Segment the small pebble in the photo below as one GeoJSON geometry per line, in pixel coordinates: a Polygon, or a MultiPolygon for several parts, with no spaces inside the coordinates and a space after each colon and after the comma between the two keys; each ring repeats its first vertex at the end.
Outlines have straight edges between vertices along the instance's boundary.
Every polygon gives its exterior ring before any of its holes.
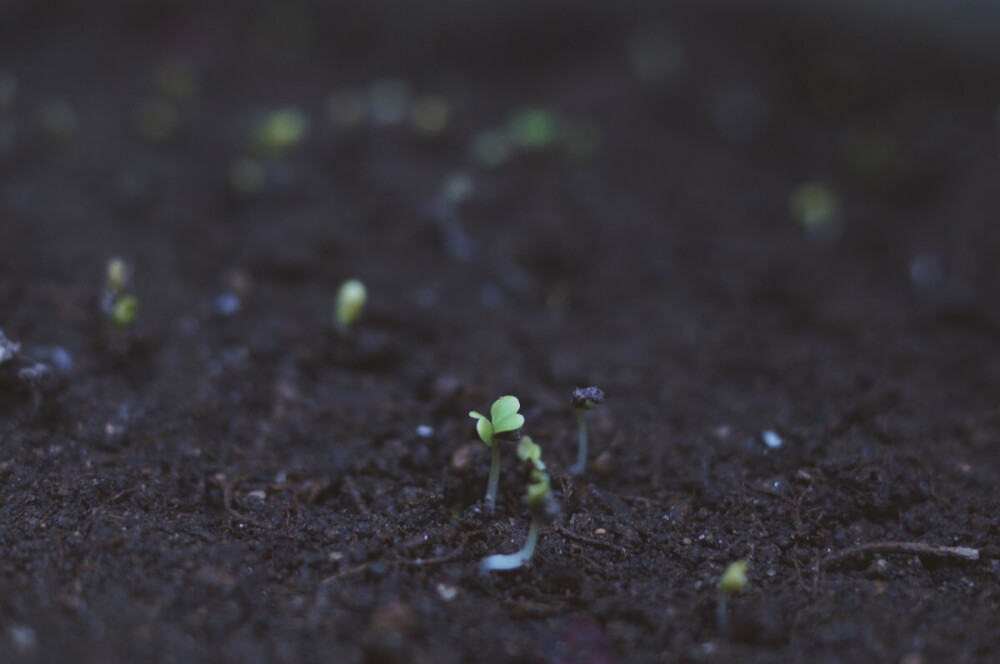
{"type": "Polygon", "coordinates": [[[239,297],[231,293],[225,293],[220,295],[216,298],[214,303],[216,311],[221,315],[228,316],[235,314],[241,309],[241,301],[239,297]]]}
{"type": "Polygon", "coordinates": [[[761,435],[762,440],[769,449],[779,449],[783,444],[783,440],[777,433],[772,430],[764,430],[761,435]]]}

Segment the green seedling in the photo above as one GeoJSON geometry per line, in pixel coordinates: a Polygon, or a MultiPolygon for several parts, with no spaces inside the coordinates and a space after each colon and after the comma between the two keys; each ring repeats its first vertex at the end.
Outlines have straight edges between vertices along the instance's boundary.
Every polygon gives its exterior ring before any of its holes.
{"type": "Polygon", "coordinates": [[[541,459],[541,447],[533,441],[530,436],[524,435],[518,443],[517,453],[518,457],[521,461],[531,463],[535,470],[545,471],[546,467],[544,463],[541,459]]]}
{"type": "Polygon", "coordinates": [[[588,433],[585,412],[594,409],[602,403],[605,396],[602,389],[595,387],[577,388],[572,393],[572,402],[578,425],[578,451],[577,462],[569,470],[570,474],[575,476],[583,474],[587,468],[588,446],[588,433]]]}
{"type": "Polygon", "coordinates": [[[363,313],[367,298],[367,290],[362,281],[355,279],[349,279],[342,284],[335,299],[334,308],[334,322],[337,328],[345,332],[358,321],[363,313]]]}
{"type": "Polygon", "coordinates": [[[519,551],[511,554],[497,554],[486,557],[481,561],[480,572],[484,574],[493,571],[500,571],[516,569],[529,562],[533,555],[537,545],[539,530],[542,520],[552,516],[554,503],[551,497],[551,487],[550,478],[541,459],[541,448],[527,436],[523,436],[518,447],[518,455],[521,460],[532,463],[531,480],[526,492],[525,499],[531,513],[531,519],[525,543],[519,551]]]}
{"type": "Polygon", "coordinates": [[[130,326],[135,320],[139,305],[137,297],[132,293],[130,284],[132,271],[131,267],[121,258],[113,257],[107,262],[105,270],[105,283],[100,298],[101,309],[107,318],[115,327],[124,328],[130,326]]]}
{"type": "Polygon", "coordinates": [[[308,122],[304,113],[295,108],[285,108],[270,112],[260,120],[253,132],[253,142],[259,152],[265,156],[279,156],[301,142],[308,132],[308,122]]]}
{"type": "Polygon", "coordinates": [[[528,108],[515,113],[510,120],[508,130],[513,142],[523,150],[532,151],[540,151],[550,148],[562,137],[563,129],[561,118],[549,110],[542,108],[528,108]]]}
{"type": "Polygon", "coordinates": [[[816,181],[804,183],[791,194],[789,201],[789,208],[793,217],[811,235],[818,237],[825,237],[836,233],[840,222],[841,210],[841,202],[837,191],[830,185],[823,182],[816,181]]]}
{"type": "Polygon", "coordinates": [[[492,512],[495,507],[499,479],[500,465],[499,440],[517,441],[521,439],[524,422],[524,417],[518,413],[520,402],[515,396],[501,396],[491,407],[489,418],[475,411],[470,411],[469,416],[476,420],[476,430],[479,437],[491,450],[492,457],[485,500],[488,511],[492,512]]]}
{"type": "Polygon", "coordinates": [[[719,579],[717,586],[717,605],[716,610],[717,626],[720,634],[724,637],[728,635],[728,601],[730,597],[743,591],[748,582],[746,572],[747,564],[746,560],[737,560],[728,566],[719,579]]]}

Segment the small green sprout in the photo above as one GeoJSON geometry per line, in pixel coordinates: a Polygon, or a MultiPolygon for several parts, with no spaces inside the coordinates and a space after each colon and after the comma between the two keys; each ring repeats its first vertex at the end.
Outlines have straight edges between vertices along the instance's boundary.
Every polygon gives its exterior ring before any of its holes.
{"type": "Polygon", "coordinates": [[[743,591],[748,582],[746,572],[747,564],[746,560],[737,560],[728,566],[719,579],[717,586],[717,609],[716,614],[718,630],[722,636],[726,636],[728,632],[728,619],[727,606],[729,597],[743,591]]]}
{"type": "Polygon", "coordinates": [[[517,569],[530,561],[537,545],[540,525],[543,519],[551,518],[555,504],[551,496],[550,476],[545,471],[545,464],[541,460],[541,448],[525,435],[518,446],[518,455],[521,460],[532,463],[531,480],[526,492],[525,501],[531,513],[531,520],[525,543],[520,550],[512,554],[497,554],[486,557],[480,562],[480,573],[517,569]]]}
{"type": "Polygon", "coordinates": [[[362,281],[355,279],[349,279],[342,284],[335,299],[334,314],[334,323],[341,331],[346,332],[362,315],[367,299],[367,290],[362,281]]]}
{"type": "Polygon", "coordinates": [[[789,201],[789,208],[793,217],[801,224],[807,233],[819,237],[824,237],[836,233],[840,224],[841,210],[840,198],[837,192],[829,183],[814,181],[802,184],[791,195],[789,201]]]}
{"type": "Polygon", "coordinates": [[[518,443],[517,452],[518,458],[522,461],[531,463],[537,470],[543,471],[547,468],[541,460],[541,447],[533,441],[530,436],[524,435],[518,443]]]}
{"type": "Polygon", "coordinates": [[[122,328],[130,326],[135,320],[138,310],[138,301],[136,297],[132,295],[123,295],[114,302],[110,315],[111,322],[116,326],[122,328]]]}
{"type": "Polygon", "coordinates": [[[107,318],[115,327],[124,328],[130,326],[135,320],[139,305],[137,297],[132,293],[130,284],[132,271],[131,267],[121,258],[113,257],[107,262],[105,270],[105,283],[100,298],[101,309],[107,318]]]}
{"type": "Polygon", "coordinates": [[[534,151],[540,151],[550,148],[561,138],[563,130],[561,118],[549,110],[542,108],[528,108],[515,113],[510,119],[509,132],[513,142],[523,150],[534,151]]]}
{"type": "Polygon", "coordinates": [[[259,151],[265,155],[279,155],[301,142],[308,132],[308,122],[304,113],[295,108],[285,108],[270,112],[260,120],[254,131],[253,140],[259,151]]]}
{"type": "Polygon", "coordinates": [[[479,437],[491,450],[492,458],[485,500],[488,511],[492,512],[495,507],[499,479],[500,465],[499,440],[517,441],[521,439],[524,417],[518,413],[520,402],[515,396],[501,396],[491,407],[489,418],[475,411],[470,411],[469,416],[476,420],[476,430],[479,437]]]}
{"type": "Polygon", "coordinates": [[[585,415],[585,411],[594,409],[602,403],[605,397],[603,390],[596,387],[588,387],[586,388],[576,388],[572,395],[572,403],[578,424],[579,433],[577,462],[569,469],[570,475],[580,475],[584,473],[587,467],[588,445],[588,433],[585,415]]]}

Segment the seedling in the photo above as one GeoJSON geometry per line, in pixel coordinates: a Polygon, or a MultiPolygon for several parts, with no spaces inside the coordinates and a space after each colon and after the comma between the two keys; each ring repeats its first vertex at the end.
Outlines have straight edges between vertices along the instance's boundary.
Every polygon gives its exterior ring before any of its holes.
{"type": "Polygon", "coordinates": [[[100,298],[100,304],[102,312],[115,327],[124,328],[129,326],[134,322],[138,309],[138,300],[135,295],[131,293],[131,279],[132,269],[122,258],[114,257],[107,262],[105,270],[105,283],[100,298]]]}
{"type": "Polygon", "coordinates": [[[367,290],[362,281],[355,279],[351,279],[344,282],[340,287],[334,303],[334,323],[337,328],[346,333],[351,326],[361,318],[367,299],[367,290]]]}
{"type": "Polygon", "coordinates": [[[529,562],[533,555],[537,544],[541,521],[552,514],[552,504],[550,478],[541,459],[541,448],[525,435],[518,445],[518,455],[521,460],[532,463],[531,480],[526,492],[525,499],[531,513],[531,521],[525,542],[520,550],[512,554],[497,554],[486,557],[480,563],[480,573],[517,569],[529,562]]]}
{"type": "Polygon", "coordinates": [[[470,411],[469,416],[476,420],[476,430],[479,437],[491,450],[492,458],[485,500],[488,511],[492,512],[495,507],[499,479],[500,465],[499,440],[517,441],[521,439],[524,417],[518,413],[520,402],[515,396],[501,396],[491,407],[489,418],[475,411],[470,411]]]}
{"type": "Polygon", "coordinates": [[[728,635],[728,619],[727,606],[729,597],[742,592],[748,582],[746,572],[747,564],[746,560],[737,560],[728,566],[721,576],[717,585],[717,604],[716,611],[717,625],[720,635],[724,636],[728,635]]]}
{"type": "Polygon", "coordinates": [[[585,412],[594,409],[602,403],[605,396],[602,389],[595,387],[577,388],[572,393],[572,403],[577,420],[579,433],[577,462],[569,470],[570,474],[575,476],[583,474],[587,468],[588,445],[588,433],[585,412]]]}
{"type": "Polygon", "coordinates": [[[304,139],[308,131],[308,122],[305,115],[299,110],[295,108],[283,108],[269,113],[260,120],[253,132],[253,142],[259,153],[265,156],[280,156],[299,143],[304,139]]]}

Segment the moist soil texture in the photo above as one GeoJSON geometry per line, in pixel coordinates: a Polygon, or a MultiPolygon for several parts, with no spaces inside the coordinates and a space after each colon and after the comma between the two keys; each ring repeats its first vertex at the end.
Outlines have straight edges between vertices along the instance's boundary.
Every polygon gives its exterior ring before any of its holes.
{"type": "Polygon", "coordinates": [[[906,662],[1000,662],[1000,566],[997,561],[1000,418],[1000,166],[995,63],[927,51],[917,42],[803,19],[699,12],[660,16],[538,13],[488,24],[442,23],[442,29],[317,5],[114,6],[103,15],[72,4],[19,2],[0,14],[0,322],[6,337],[0,381],[0,660],[6,662],[906,662]],[[502,473],[495,513],[483,506],[490,456],[468,414],[509,393],[519,397],[527,433],[540,445],[560,514],[542,524],[536,555],[519,570],[481,574],[481,558],[520,549],[532,517],[523,500],[529,475],[512,442],[501,442],[502,473]],[[606,391],[605,403],[588,413],[590,466],[574,477],[578,433],[571,392],[591,384],[606,391]],[[345,327],[333,323],[333,297],[347,278],[362,279],[369,295],[361,319],[345,327]],[[718,619],[718,577],[734,561],[747,560],[747,582],[718,619]],[[113,256],[125,260],[126,283],[107,284],[106,265],[113,256]]]}

